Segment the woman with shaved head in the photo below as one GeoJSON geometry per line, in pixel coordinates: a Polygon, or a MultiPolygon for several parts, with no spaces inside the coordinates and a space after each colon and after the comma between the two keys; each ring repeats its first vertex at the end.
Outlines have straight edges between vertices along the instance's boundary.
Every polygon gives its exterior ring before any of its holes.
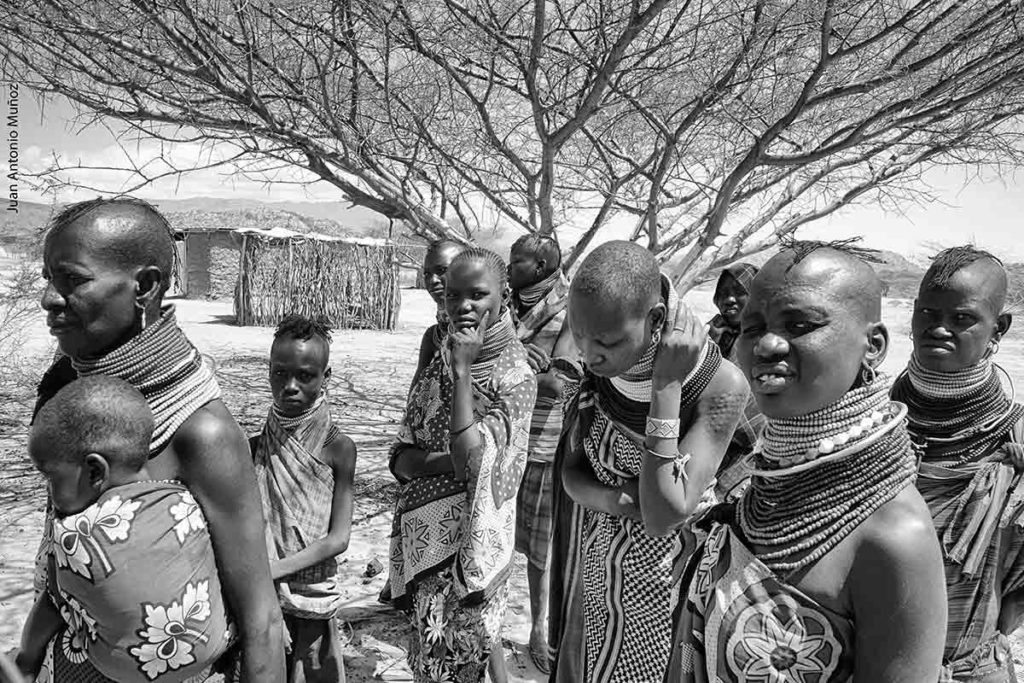
{"type": "Polygon", "coordinates": [[[889,400],[889,382],[876,371],[888,348],[888,333],[881,319],[881,284],[859,250],[797,241],[770,260],[751,283],[749,299],[741,315],[738,359],[767,422],[750,486],[735,503],[716,507],[709,514],[710,536],[688,567],[669,679],[689,683],[712,681],[787,681],[900,683],[936,681],[940,671],[946,611],[941,555],[927,506],[913,485],[916,463],[906,428],[906,406],[889,400]]]}
{"type": "Polygon", "coordinates": [[[1024,407],[1008,396],[993,358],[1012,321],[1006,309],[1007,274],[997,257],[969,245],[941,251],[925,273],[915,304],[912,325],[914,350],[908,366],[893,388],[893,399],[907,403],[910,433],[922,452],[917,485],[932,514],[944,553],[949,615],[945,654],[946,680],[964,683],[999,683],[1016,680],[1013,659],[1006,636],[1020,625],[1024,599],[1024,481],[1014,464],[1024,449],[1024,407]]]}
{"type": "MultiPolygon", "coordinates": [[[[176,324],[174,307],[162,303],[169,281],[174,247],[168,223],[150,204],[130,199],[100,199],[69,206],[54,218],[45,238],[43,271],[47,284],[42,300],[51,334],[57,339],[61,355],[40,381],[36,412],[64,386],[80,376],[107,375],[124,379],[143,393],[156,422],[147,468],[155,479],[178,479],[190,489],[206,517],[228,606],[238,626],[242,680],[275,683],[285,680],[281,614],[270,576],[260,499],[256,491],[253,465],[246,439],[224,404],[212,370],[176,324]]],[[[56,680],[98,680],[84,669],[87,640],[71,632],[56,635],[43,661],[31,662],[28,668],[37,671],[45,665],[56,680]]],[[[43,551],[36,565],[39,600],[62,601],[52,579],[52,561],[43,551]]],[[[172,659],[179,648],[167,646],[159,650],[172,659]]]]}

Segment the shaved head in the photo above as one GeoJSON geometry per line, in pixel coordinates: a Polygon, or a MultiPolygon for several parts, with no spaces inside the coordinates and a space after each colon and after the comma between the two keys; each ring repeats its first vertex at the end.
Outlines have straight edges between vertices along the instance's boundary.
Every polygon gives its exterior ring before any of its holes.
{"type": "Polygon", "coordinates": [[[570,291],[571,299],[595,303],[601,302],[629,315],[642,316],[661,298],[661,275],[656,259],[651,252],[637,244],[626,241],[612,241],[600,245],[586,257],[572,280],[570,291]]]}
{"type": "Polygon", "coordinates": [[[840,302],[847,303],[859,314],[863,322],[878,322],[881,318],[881,302],[883,287],[880,279],[872,267],[857,255],[838,248],[827,246],[819,246],[807,252],[796,249],[784,249],[767,262],[757,277],[757,281],[768,281],[780,284],[799,281],[813,282],[826,287],[830,297],[840,302]]]}
{"type": "Polygon", "coordinates": [[[53,220],[45,239],[46,245],[50,245],[71,229],[87,231],[90,244],[111,265],[124,270],[151,267],[157,267],[162,275],[158,293],[161,298],[169,286],[174,256],[174,249],[172,231],[166,219],[151,205],[143,201],[129,198],[97,199],[66,206],[53,220]]]}

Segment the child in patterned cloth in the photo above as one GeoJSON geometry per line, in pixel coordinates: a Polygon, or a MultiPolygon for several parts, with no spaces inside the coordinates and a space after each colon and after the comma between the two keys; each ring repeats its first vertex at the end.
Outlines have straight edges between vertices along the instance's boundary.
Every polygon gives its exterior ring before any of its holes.
{"type": "Polygon", "coordinates": [[[146,468],[154,424],[152,414],[142,394],[124,380],[100,375],[80,378],[61,389],[39,412],[30,435],[29,455],[45,478],[55,508],[48,582],[57,587],[55,600],[43,591],[29,615],[16,661],[22,672],[41,681],[189,682],[223,680],[211,669],[233,640],[205,518],[189,491],[177,481],[150,481],[146,468]],[[46,648],[65,623],[69,626],[57,647],[46,648]]]}

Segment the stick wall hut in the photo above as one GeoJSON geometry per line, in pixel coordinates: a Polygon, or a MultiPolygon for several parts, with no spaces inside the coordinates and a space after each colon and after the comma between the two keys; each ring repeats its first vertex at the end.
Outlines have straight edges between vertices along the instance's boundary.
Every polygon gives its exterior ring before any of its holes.
{"type": "Polygon", "coordinates": [[[298,313],[309,316],[325,315],[336,328],[394,329],[400,308],[399,261],[396,245],[386,240],[338,238],[326,235],[293,233],[285,230],[253,231],[243,231],[238,282],[234,298],[237,323],[244,326],[274,326],[287,313],[298,313]]]}

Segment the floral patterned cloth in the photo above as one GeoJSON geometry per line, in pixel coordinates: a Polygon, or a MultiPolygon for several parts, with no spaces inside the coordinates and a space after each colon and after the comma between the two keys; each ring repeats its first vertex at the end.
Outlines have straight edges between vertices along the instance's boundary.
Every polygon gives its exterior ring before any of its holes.
{"type": "MultiPolygon", "coordinates": [[[[419,477],[403,483],[393,523],[390,560],[390,582],[393,599],[401,607],[416,606],[442,593],[447,606],[445,649],[427,648],[425,621],[413,618],[417,628],[410,657],[417,681],[482,680],[475,663],[478,653],[486,655],[500,634],[500,625],[504,592],[513,557],[516,496],[526,463],[530,421],[536,396],[536,381],[521,343],[515,338],[510,316],[506,313],[487,333],[482,351],[473,368],[474,412],[483,447],[469,463],[466,482],[449,475],[419,477]],[[470,625],[489,636],[485,639],[464,637],[470,625]]],[[[447,453],[453,390],[448,354],[445,347],[424,370],[410,393],[406,414],[391,457],[408,447],[447,453]]]]}
{"type": "Polygon", "coordinates": [[[50,577],[56,589],[58,605],[67,627],[55,637],[39,680],[147,682],[173,682],[205,680],[214,661],[228,649],[234,634],[226,612],[205,518],[189,491],[179,483],[146,481],[111,488],[82,513],[52,519],[50,577]]]}
{"type": "Polygon", "coordinates": [[[411,639],[409,661],[417,681],[472,683],[483,681],[491,651],[500,645],[501,626],[507,605],[508,591],[507,583],[503,583],[486,601],[473,605],[464,605],[453,589],[455,582],[451,567],[422,581],[419,585],[413,601],[412,618],[416,637],[411,639]]]}
{"type": "Polygon", "coordinates": [[[705,544],[682,605],[673,648],[673,658],[666,681],[677,683],[710,683],[720,681],[743,681],[747,683],[839,683],[852,681],[854,632],[852,619],[831,611],[782,581],[749,551],[726,523],[714,526],[705,544]]]}

